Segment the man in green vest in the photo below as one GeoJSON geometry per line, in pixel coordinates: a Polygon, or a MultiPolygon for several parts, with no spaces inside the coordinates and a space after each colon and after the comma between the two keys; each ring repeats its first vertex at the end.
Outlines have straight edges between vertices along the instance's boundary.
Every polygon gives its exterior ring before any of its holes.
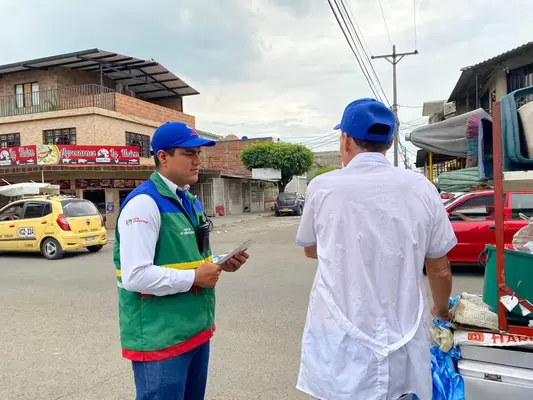
{"type": "Polygon", "coordinates": [[[201,163],[200,153],[203,146],[214,146],[215,142],[199,137],[194,129],[181,122],[170,122],[158,127],[151,140],[156,169],[151,178],[130,193],[121,206],[117,224],[114,253],[119,296],[119,317],[123,357],[132,361],[137,395],[136,400],[204,400],[208,369],[210,340],[215,330],[215,286],[222,271],[235,272],[249,257],[244,251],[220,266],[213,263],[209,242],[209,229],[202,205],[198,199],[187,191],[189,186],[197,181],[201,163]]]}

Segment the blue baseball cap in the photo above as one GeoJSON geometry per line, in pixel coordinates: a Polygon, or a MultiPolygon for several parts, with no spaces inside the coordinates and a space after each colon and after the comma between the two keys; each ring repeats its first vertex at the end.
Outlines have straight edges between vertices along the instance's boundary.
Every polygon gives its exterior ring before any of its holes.
{"type": "Polygon", "coordinates": [[[368,98],[363,98],[352,102],[346,107],[340,124],[334,127],[335,130],[340,130],[355,139],[373,142],[389,143],[394,136],[396,120],[395,114],[384,104],[374,99],[368,98]]]}
{"type": "Polygon", "coordinates": [[[190,148],[208,146],[214,146],[217,142],[200,137],[195,129],[182,122],[167,122],[156,129],[151,140],[151,145],[154,155],[160,150],[168,150],[172,148],[190,148]]]}

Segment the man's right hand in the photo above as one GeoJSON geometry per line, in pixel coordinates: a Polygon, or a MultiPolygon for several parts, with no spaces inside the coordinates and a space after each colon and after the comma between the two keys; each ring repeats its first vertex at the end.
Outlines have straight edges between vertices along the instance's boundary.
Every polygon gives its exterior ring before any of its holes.
{"type": "Polygon", "coordinates": [[[445,321],[450,321],[451,319],[451,313],[447,307],[445,308],[447,309],[438,310],[436,306],[434,304],[431,310],[431,313],[433,317],[439,318],[445,321]]]}
{"type": "Polygon", "coordinates": [[[213,263],[208,263],[201,264],[195,271],[195,276],[194,285],[203,288],[210,288],[215,287],[220,275],[222,270],[221,266],[213,263]]]}

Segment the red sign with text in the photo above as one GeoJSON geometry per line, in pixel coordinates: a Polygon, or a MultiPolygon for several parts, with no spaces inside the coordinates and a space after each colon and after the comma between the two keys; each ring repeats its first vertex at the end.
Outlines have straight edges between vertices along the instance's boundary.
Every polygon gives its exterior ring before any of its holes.
{"type": "Polygon", "coordinates": [[[134,146],[105,146],[61,145],[32,145],[30,146],[24,146],[5,148],[0,149],[0,166],[53,165],[140,165],[140,152],[138,147],[134,146]]]}
{"type": "Polygon", "coordinates": [[[68,165],[139,165],[139,159],[140,155],[139,148],[135,146],[94,146],[72,145],[37,145],[37,163],[40,165],[52,165],[50,164],[68,165]]]}
{"type": "Polygon", "coordinates": [[[36,146],[32,145],[33,146],[23,146],[4,148],[0,148],[0,167],[11,166],[18,166],[35,165],[37,160],[36,155],[36,146]]]}

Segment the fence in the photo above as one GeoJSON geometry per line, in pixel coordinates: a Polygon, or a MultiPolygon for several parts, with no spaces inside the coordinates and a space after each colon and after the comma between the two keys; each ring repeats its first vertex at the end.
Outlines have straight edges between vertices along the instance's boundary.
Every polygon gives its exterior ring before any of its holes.
{"type": "Polygon", "coordinates": [[[14,116],[55,111],[75,109],[90,107],[96,107],[114,111],[115,109],[115,91],[111,89],[94,84],[82,85],[62,88],[53,90],[30,92],[28,93],[0,96],[0,117],[14,116]]]}

